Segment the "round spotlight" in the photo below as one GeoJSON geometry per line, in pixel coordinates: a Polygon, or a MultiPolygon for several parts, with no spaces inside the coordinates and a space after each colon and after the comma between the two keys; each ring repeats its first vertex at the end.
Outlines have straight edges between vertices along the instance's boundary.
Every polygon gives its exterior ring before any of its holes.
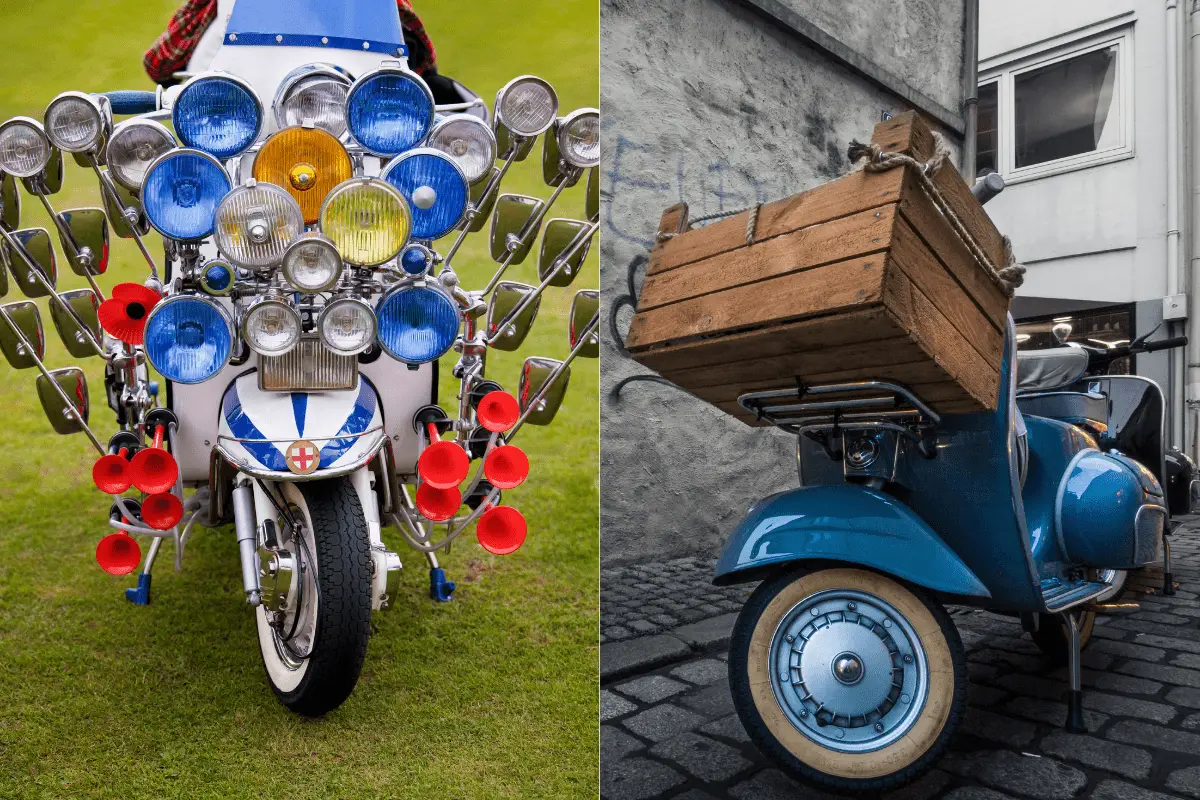
{"type": "Polygon", "coordinates": [[[421,78],[413,73],[393,67],[384,67],[360,77],[351,87],[346,104],[347,125],[351,135],[365,150],[377,155],[394,156],[419,144],[429,133],[435,118],[434,98],[429,88],[421,78]]]}
{"type": "Polygon", "coordinates": [[[156,121],[140,119],[131,119],[118,124],[106,144],[105,159],[111,175],[118,183],[135,192],[140,190],[149,167],[155,160],[176,147],[175,138],[167,128],[156,121]]]}
{"type": "Polygon", "coordinates": [[[326,291],[334,287],[337,283],[342,271],[342,261],[332,241],[317,232],[309,232],[292,242],[284,255],[282,268],[283,276],[291,286],[302,292],[311,293],[326,291]]]}
{"type": "Polygon", "coordinates": [[[399,286],[384,296],[377,307],[376,313],[378,321],[380,343],[391,356],[406,363],[417,364],[435,360],[449,350],[457,337],[460,321],[459,312],[454,302],[445,292],[431,286],[399,286]]]}
{"type": "Polygon", "coordinates": [[[454,114],[441,119],[435,126],[427,142],[428,147],[441,151],[455,161],[468,183],[474,185],[489,176],[497,155],[497,144],[495,135],[487,123],[479,118],[469,114],[454,114]]]}
{"type": "Polygon", "coordinates": [[[392,161],[380,177],[400,191],[408,203],[412,218],[412,238],[432,241],[445,235],[461,221],[466,211],[470,195],[468,183],[455,161],[441,151],[430,148],[419,148],[403,154],[392,161]]]}
{"type": "Polygon", "coordinates": [[[344,297],[330,302],[322,311],[318,320],[318,328],[322,342],[331,350],[342,355],[355,355],[368,349],[376,340],[377,326],[374,312],[366,302],[356,298],[344,297]]]}
{"type": "Polygon", "coordinates": [[[52,143],[63,151],[73,153],[97,152],[102,144],[105,131],[105,119],[98,100],[81,92],[70,91],[59,95],[48,106],[44,116],[45,130],[52,143]]]}
{"type": "Polygon", "coordinates": [[[0,125],[0,170],[15,177],[22,178],[31,177],[38,174],[46,167],[52,155],[52,145],[40,123],[27,117],[15,117],[0,125]]]}
{"type": "Polygon", "coordinates": [[[198,281],[202,290],[207,294],[213,296],[224,296],[230,293],[235,283],[236,277],[235,269],[231,264],[219,259],[213,259],[205,262],[202,266],[198,281]]]}
{"type": "Polygon", "coordinates": [[[263,111],[262,105],[249,83],[235,76],[222,74],[198,76],[187,82],[175,101],[172,112],[173,125],[180,139],[186,146],[206,152],[222,160],[231,158],[249,148],[257,137],[262,125],[263,111]]]}
{"type": "Polygon", "coordinates": [[[269,183],[251,183],[232,190],[222,199],[215,212],[215,243],[219,251],[234,264],[246,269],[266,269],[280,264],[289,245],[304,232],[304,219],[299,205],[285,190],[269,183]]]}
{"type": "Polygon", "coordinates": [[[433,266],[433,252],[428,248],[422,245],[414,243],[405,248],[401,256],[401,265],[405,272],[411,275],[420,275],[425,273],[433,266]]]}
{"type": "Polygon", "coordinates": [[[584,108],[572,112],[561,120],[557,129],[557,138],[559,151],[562,158],[574,167],[586,169],[598,165],[600,157],[600,121],[598,109],[584,108]]]}
{"type": "Polygon", "coordinates": [[[513,79],[498,91],[495,104],[495,114],[497,122],[504,125],[509,131],[523,137],[537,136],[550,128],[556,118],[558,109],[558,98],[552,86],[546,81],[535,76],[527,75],[513,79]]]}
{"type": "Polygon", "coordinates": [[[294,127],[279,131],[268,138],[254,160],[252,174],[255,179],[283,188],[299,203],[306,223],[314,223],[318,220],[322,204],[333,187],[354,176],[352,162],[344,146],[332,134],[320,129],[294,127]]]}
{"type": "Polygon", "coordinates": [[[147,318],[144,334],[145,353],[152,366],[168,380],[186,384],[200,383],[218,373],[230,360],[234,335],[233,324],[225,310],[213,300],[195,295],[175,295],[157,304],[147,318]]]}
{"type": "Polygon", "coordinates": [[[219,161],[209,154],[193,149],[176,149],[158,158],[147,170],[141,193],[142,204],[148,220],[155,229],[169,238],[187,241],[203,239],[213,233],[215,214],[219,203],[232,188],[230,178],[219,161]]]}
{"type": "Polygon", "coordinates": [[[346,76],[330,66],[319,64],[311,64],[297,68],[281,82],[273,105],[276,122],[279,128],[307,125],[318,128],[340,138],[346,131],[346,102],[351,82],[346,76]]]}
{"type": "Polygon", "coordinates": [[[400,251],[409,237],[412,225],[412,218],[407,201],[399,191],[384,181],[373,178],[355,178],[344,182],[330,192],[320,212],[320,229],[334,244],[345,262],[358,266],[377,266],[394,258],[400,251]]]}
{"type": "Polygon", "coordinates": [[[283,355],[292,349],[299,341],[302,327],[301,319],[297,310],[289,304],[277,299],[265,297],[254,302],[245,315],[242,326],[242,334],[250,348],[261,355],[272,356],[283,355]]]}

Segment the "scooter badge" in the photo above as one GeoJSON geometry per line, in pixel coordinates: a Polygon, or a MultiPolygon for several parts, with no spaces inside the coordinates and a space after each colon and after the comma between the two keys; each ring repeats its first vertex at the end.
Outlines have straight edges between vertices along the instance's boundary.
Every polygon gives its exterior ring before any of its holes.
{"type": "Polygon", "coordinates": [[[285,457],[288,468],[294,473],[302,475],[308,475],[315,471],[320,463],[320,451],[313,443],[306,440],[297,440],[286,449],[285,457]]]}

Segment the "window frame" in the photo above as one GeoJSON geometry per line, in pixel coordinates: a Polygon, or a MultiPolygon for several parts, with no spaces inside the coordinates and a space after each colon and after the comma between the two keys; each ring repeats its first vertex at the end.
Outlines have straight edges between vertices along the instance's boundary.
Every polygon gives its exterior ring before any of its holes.
{"type": "Polygon", "coordinates": [[[997,85],[997,168],[1006,183],[1014,184],[1131,158],[1135,155],[1134,137],[1135,109],[1133,93],[1133,26],[1080,39],[1013,60],[982,72],[978,81],[979,88],[992,84],[997,85]],[[1117,61],[1116,109],[1120,122],[1120,140],[1117,145],[1020,168],[1016,168],[1015,83],[1018,76],[1067,60],[1115,46],[1117,61]]]}

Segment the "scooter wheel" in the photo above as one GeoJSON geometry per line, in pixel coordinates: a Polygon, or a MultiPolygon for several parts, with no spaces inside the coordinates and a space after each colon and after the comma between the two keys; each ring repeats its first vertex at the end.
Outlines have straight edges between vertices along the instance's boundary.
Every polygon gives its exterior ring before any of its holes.
{"type": "MultiPolygon", "coordinates": [[[[1038,630],[1030,635],[1045,657],[1056,665],[1066,665],[1069,661],[1069,636],[1060,614],[1039,614],[1038,630]]],[[[1095,613],[1091,611],[1084,611],[1079,621],[1080,645],[1081,650],[1086,647],[1093,633],[1095,620],[1095,613]]]]}
{"type": "Polygon", "coordinates": [[[921,591],[873,571],[856,568],[832,568],[805,573],[787,572],[763,583],[751,596],[734,627],[729,658],[731,693],[741,721],[755,744],[794,777],[818,789],[874,795],[912,782],[932,766],[951,741],[965,714],[968,682],[965,652],[957,631],[944,609],[921,591]]]}

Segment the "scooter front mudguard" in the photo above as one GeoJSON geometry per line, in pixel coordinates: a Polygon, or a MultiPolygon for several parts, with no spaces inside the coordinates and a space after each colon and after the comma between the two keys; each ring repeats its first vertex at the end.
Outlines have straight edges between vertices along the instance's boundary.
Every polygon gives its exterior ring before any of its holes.
{"type": "Polygon", "coordinates": [[[773,495],[757,503],[734,532],[718,561],[714,583],[724,585],[757,579],[760,567],[810,560],[829,560],[866,566],[938,592],[975,597],[991,597],[985,585],[922,519],[897,499],[861,485],[843,484],[805,487],[773,495]]]}
{"type": "Polygon", "coordinates": [[[380,399],[370,381],[360,375],[357,388],[346,391],[301,392],[265,392],[259,388],[257,372],[252,371],[238,377],[226,390],[221,404],[216,449],[239,470],[266,479],[293,481],[326,478],[350,473],[369,461],[386,442],[380,399]]]}

